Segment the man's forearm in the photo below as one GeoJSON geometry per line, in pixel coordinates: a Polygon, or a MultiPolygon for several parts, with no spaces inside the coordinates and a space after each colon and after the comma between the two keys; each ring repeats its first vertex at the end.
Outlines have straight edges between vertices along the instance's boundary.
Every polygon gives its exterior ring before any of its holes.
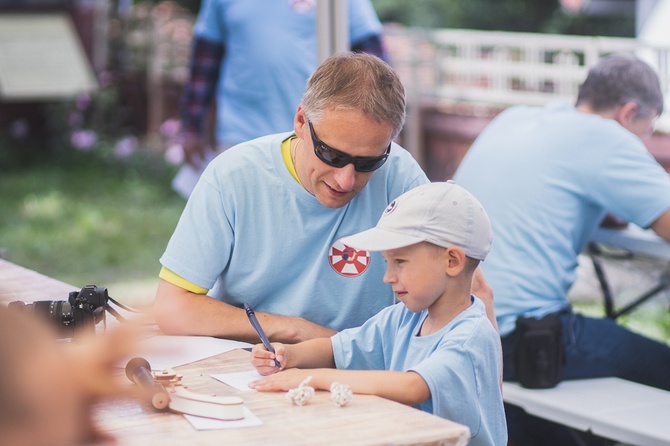
{"type": "Polygon", "coordinates": [[[657,220],[652,223],[651,227],[659,236],[663,238],[667,241],[670,241],[670,209],[661,215],[657,220]]]}
{"type": "MultiPolygon", "coordinates": [[[[248,319],[245,310],[204,295],[194,294],[160,278],[154,306],[154,315],[161,330],[166,334],[179,335],[195,335],[219,337],[254,343],[259,342],[259,338],[248,319]]],[[[296,317],[274,315],[257,311],[256,316],[271,341],[289,343],[294,343],[313,338],[332,336],[336,331],[296,317]]]]}
{"type": "Polygon", "coordinates": [[[478,267],[473,275],[472,290],[472,294],[473,294],[481,299],[485,305],[487,317],[495,329],[499,332],[494,307],[494,295],[493,290],[488,283],[480,267],[478,267]]]}

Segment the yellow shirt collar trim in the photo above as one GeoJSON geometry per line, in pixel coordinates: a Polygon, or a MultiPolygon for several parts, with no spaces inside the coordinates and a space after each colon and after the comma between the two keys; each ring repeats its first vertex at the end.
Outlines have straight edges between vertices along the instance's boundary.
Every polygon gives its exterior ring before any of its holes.
{"type": "Polygon", "coordinates": [[[300,181],[294,166],[293,161],[291,157],[291,142],[298,136],[292,135],[286,139],[282,143],[282,157],[285,164],[287,168],[292,176],[298,183],[302,185],[300,181]]]}

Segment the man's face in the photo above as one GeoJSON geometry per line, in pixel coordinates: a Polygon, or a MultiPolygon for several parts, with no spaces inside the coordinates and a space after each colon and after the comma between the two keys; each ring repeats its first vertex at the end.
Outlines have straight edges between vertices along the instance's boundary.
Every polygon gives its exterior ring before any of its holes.
{"type": "MultiPolygon", "coordinates": [[[[333,167],[320,160],[314,152],[314,147],[308,121],[301,106],[297,112],[294,124],[296,135],[302,140],[295,153],[295,167],[301,182],[307,191],[316,197],[320,203],[329,208],[339,208],[347,204],[359,192],[363,189],[374,172],[357,172],[352,163],[340,168],[333,167]]],[[[321,120],[312,124],[315,136],[327,145],[353,157],[379,157],[385,153],[390,143],[393,129],[389,124],[376,122],[356,110],[329,109],[323,115],[321,120]]]]}

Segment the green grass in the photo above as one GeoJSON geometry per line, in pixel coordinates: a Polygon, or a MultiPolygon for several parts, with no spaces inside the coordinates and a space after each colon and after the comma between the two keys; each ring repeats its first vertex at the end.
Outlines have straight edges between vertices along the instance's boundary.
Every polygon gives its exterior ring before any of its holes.
{"type": "MultiPolygon", "coordinates": [[[[611,255],[600,256],[600,260],[614,298],[614,308],[619,311],[656,285],[663,277],[670,265],[666,260],[638,255],[631,256],[624,252],[616,253],[612,251],[611,255]]],[[[666,290],[656,295],[630,312],[617,318],[617,323],[626,327],[632,331],[670,345],[670,329],[669,292],[666,290]]],[[[600,283],[596,277],[591,260],[585,255],[581,255],[579,261],[577,279],[568,296],[575,311],[592,317],[605,318],[605,306],[600,283]]]]}
{"type": "MultiPolygon", "coordinates": [[[[664,343],[670,344],[670,313],[666,306],[651,306],[646,305],[616,319],[618,323],[626,327],[632,331],[664,343]]],[[[572,301],[572,305],[575,311],[591,317],[605,317],[604,307],[602,302],[586,301],[572,301]]]]}
{"type": "MultiPolygon", "coordinates": [[[[115,297],[115,290],[109,284],[122,283],[156,283],[160,265],[158,260],[165,247],[182,211],[185,201],[171,190],[169,183],[174,174],[174,168],[165,166],[161,159],[154,159],[146,154],[131,162],[114,162],[83,154],[81,159],[43,162],[0,172],[0,247],[10,261],[79,287],[88,284],[107,286],[111,296],[115,297]]],[[[54,295],[55,300],[63,298],[54,295]]]]}

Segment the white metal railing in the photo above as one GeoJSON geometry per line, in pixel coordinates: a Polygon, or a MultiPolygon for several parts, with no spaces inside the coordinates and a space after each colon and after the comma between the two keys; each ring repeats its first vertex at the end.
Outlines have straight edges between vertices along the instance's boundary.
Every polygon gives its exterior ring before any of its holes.
{"type": "Polygon", "coordinates": [[[520,104],[541,105],[551,100],[561,99],[573,102],[588,71],[602,55],[615,52],[634,52],[657,70],[666,99],[666,110],[657,123],[657,130],[670,131],[670,68],[669,63],[670,47],[649,46],[638,39],[464,30],[450,29],[422,29],[385,26],[385,38],[394,65],[398,70],[411,97],[438,101],[461,102],[499,106],[520,104]]]}

